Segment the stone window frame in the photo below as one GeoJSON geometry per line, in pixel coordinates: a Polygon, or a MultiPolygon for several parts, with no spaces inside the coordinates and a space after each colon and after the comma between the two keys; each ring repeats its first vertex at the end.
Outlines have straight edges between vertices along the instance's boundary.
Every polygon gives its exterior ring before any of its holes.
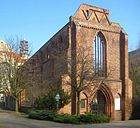
{"type": "Polygon", "coordinates": [[[81,108],[86,108],[86,99],[81,99],[81,106],[80,104],[81,108]]]}
{"type": "Polygon", "coordinates": [[[95,76],[100,77],[105,77],[106,75],[106,60],[105,62],[106,58],[105,60],[106,56],[106,41],[104,35],[100,32],[98,32],[94,39],[93,48],[94,46],[94,66],[93,66],[94,68],[95,76]]]}

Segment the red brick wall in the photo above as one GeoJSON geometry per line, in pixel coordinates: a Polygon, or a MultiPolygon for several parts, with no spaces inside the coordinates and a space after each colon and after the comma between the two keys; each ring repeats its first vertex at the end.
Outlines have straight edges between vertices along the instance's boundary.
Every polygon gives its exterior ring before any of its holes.
{"type": "MultiPolygon", "coordinates": [[[[70,17],[69,23],[58,32],[44,45],[29,59],[29,62],[36,58],[36,63],[32,68],[37,72],[34,74],[40,74],[39,79],[42,84],[38,84],[41,88],[41,94],[45,94],[46,91],[49,84],[54,84],[62,86],[66,90],[70,92],[71,88],[67,83],[65,79],[67,75],[67,71],[69,70],[68,65],[65,60],[71,58],[72,54],[76,51],[73,49],[82,46],[90,47],[89,52],[93,53],[93,45],[94,39],[98,32],[102,33],[106,41],[106,55],[105,59],[106,65],[106,74],[109,74],[102,87],[96,88],[97,87],[92,87],[87,90],[84,90],[84,92],[87,96],[88,101],[87,107],[87,111],[90,111],[90,102],[92,101],[95,94],[99,88],[106,97],[106,101],[109,105],[107,106],[106,113],[108,115],[113,119],[117,120],[126,119],[130,118],[131,110],[131,92],[132,94],[131,83],[128,74],[128,52],[127,35],[119,24],[111,22],[108,17],[109,15],[109,11],[104,9],[82,4],[73,17],[70,17]],[[121,109],[119,113],[115,109],[115,98],[119,98],[120,96],[121,102],[121,109]],[[58,47],[60,48],[64,47],[66,49],[58,55],[58,51],[59,52],[58,47]],[[90,15],[86,14],[87,9],[89,14],[90,15]],[[92,93],[92,95],[88,95],[92,93]]],[[[76,113],[76,98],[74,94],[72,96],[72,102],[59,111],[61,112],[66,113],[72,113],[72,114],[76,113]]],[[[90,65],[93,66],[94,61],[90,65]]],[[[38,91],[36,86],[35,90],[38,91]]],[[[91,56],[91,60],[93,59],[91,56]]]]}

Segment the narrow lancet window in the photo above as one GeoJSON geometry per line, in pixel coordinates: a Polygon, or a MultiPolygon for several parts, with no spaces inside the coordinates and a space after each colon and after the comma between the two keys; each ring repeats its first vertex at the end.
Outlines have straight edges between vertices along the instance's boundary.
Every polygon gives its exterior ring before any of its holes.
{"type": "Polygon", "coordinates": [[[105,41],[104,36],[100,33],[98,33],[95,38],[94,43],[94,68],[95,76],[101,77],[105,77],[105,41]]]}

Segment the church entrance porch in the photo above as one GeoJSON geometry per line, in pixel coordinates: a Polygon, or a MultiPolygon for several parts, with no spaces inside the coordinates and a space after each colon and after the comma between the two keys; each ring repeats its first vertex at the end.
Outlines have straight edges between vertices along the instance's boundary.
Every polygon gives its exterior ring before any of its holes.
{"type": "Polygon", "coordinates": [[[91,111],[99,114],[105,114],[106,102],[105,96],[103,94],[100,90],[98,91],[97,91],[95,95],[91,104],[91,111]]]}
{"type": "Polygon", "coordinates": [[[101,85],[101,88],[97,90],[94,94],[93,99],[90,103],[90,111],[93,112],[97,113],[98,114],[103,114],[108,116],[112,118],[113,120],[114,116],[114,102],[112,94],[104,84],[102,87],[101,85]]]}

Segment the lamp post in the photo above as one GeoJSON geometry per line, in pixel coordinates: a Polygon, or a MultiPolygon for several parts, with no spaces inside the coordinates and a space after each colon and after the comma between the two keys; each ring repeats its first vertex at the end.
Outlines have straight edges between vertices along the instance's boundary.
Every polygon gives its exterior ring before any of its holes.
{"type": "Polygon", "coordinates": [[[59,105],[60,96],[58,92],[55,97],[55,99],[57,103],[56,102],[57,107],[56,105],[58,111],[59,105]]]}

